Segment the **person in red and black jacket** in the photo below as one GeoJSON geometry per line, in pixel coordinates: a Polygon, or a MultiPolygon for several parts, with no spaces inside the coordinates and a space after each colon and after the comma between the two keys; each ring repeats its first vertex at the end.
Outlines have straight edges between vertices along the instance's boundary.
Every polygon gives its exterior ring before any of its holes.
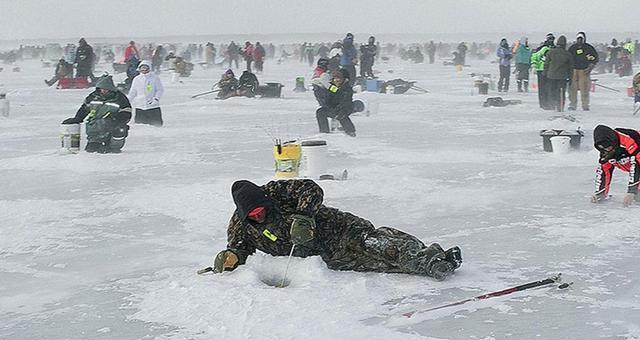
{"type": "Polygon", "coordinates": [[[625,207],[630,206],[636,198],[640,181],[640,169],[638,169],[640,158],[638,154],[640,150],[640,134],[637,130],[622,128],[613,129],[607,126],[599,125],[594,130],[594,145],[596,149],[600,151],[599,165],[596,171],[596,191],[591,200],[593,204],[596,203],[608,197],[608,193],[614,168],[629,172],[629,178],[627,191],[623,203],[625,207]]]}

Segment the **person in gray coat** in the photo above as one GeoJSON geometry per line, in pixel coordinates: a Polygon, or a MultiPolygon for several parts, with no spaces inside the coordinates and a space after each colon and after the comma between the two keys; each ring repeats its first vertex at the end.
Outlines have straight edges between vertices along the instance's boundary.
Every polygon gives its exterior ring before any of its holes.
{"type": "Polygon", "coordinates": [[[560,112],[564,110],[566,88],[568,80],[571,78],[573,69],[573,59],[571,55],[566,49],[567,42],[566,37],[562,35],[556,40],[556,47],[553,48],[547,53],[543,71],[545,76],[549,81],[549,105],[553,108],[560,112]]]}

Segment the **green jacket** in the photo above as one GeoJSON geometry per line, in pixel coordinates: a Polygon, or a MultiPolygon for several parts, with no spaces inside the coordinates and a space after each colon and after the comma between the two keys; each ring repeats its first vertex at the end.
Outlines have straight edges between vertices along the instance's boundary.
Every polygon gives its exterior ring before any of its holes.
{"type": "Polygon", "coordinates": [[[635,43],[632,42],[628,42],[623,45],[623,48],[628,51],[631,55],[634,55],[635,51],[635,43]]]}
{"type": "Polygon", "coordinates": [[[535,69],[537,71],[543,71],[544,69],[544,65],[546,57],[546,53],[550,50],[550,46],[543,46],[537,51],[531,55],[531,64],[535,69]]]}

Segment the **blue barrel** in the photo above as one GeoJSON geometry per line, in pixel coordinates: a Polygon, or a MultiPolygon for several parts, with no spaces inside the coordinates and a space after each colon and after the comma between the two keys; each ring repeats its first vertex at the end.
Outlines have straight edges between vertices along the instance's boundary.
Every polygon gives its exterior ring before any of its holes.
{"type": "Polygon", "coordinates": [[[366,90],[370,92],[380,92],[380,89],[383,83],[383,81],[375,79],[367,79],[366,84],[366,90]]]}

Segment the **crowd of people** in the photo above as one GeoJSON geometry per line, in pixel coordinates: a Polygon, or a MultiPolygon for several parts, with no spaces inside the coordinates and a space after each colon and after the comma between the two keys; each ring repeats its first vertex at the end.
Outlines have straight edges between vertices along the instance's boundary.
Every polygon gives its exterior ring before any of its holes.
{"type": "MultiPolygon", "coordinates": [[[[556,38],[553,33],[547,34],[545,40],[536,47],[531,46],[527,37],[523,37],[511,44],[505,37],[495,46],[491,43],[461,42],[454,44],[431,41],[425,44],[382,44],[370,35],[365,43],[359,44],[352,33],[347,33],[344,38],[332,43],[311,43],[280,45],[245,42],[242,47],[232,41],[217,46],[210,42],[204,44],[136,44],[134,40],[125,45],[100,45],[95,50],[83,37],[76,48],[72,43],[57,49],[64,56],[58,60],[52,79],[44,80],[47,85],[52,86],[61,79],[72,77],[86,79],[89,85],[96,84],[106,78],[94,76],[95,66],[101,58],[105,62],[113,62],[114,72],[121,65],[128,78],[114,87],[128,94],[128,99],[135,104],[135,122],[163,126],[160,104],[163,88],[158,74],[164,71],[172,72],[176,78],[190,76],[196,62],[205,68],[228,67],[213,87],[219,100],[237,96],[253,97],[259,94],[260,88],[257,75],[263,71],[265,60],[270,59],[279,62],[289,59],[311,64],[317,61],[311,80],[313,91],[319,106],[315,113],[319,131],[326,134],[339,129],[349,136],[356,137],[356,129],[349,115],[360,110],[363,103],[353,100],[353,87],[356,83],[363,84],[363,80],[376,78],[375,66],[381,54],[397,56],[404,60],[421,63],[427,59],[432,65],[437,57],[444,59],[445,65],[454,65],[457,71],[461,71],[469,56],[473,59],[485,59],[493,47],[499,71],[498,92],[509,92],[513,65],[517,92],[530,92],[530,73],[535,72],[539,104],[542,109],[564,111],[567,91],[569,100],[568,110],[577,110],[579,91],[581,110],[588,111],[590,107],[591,72],[619,70],[624,62],[638,61],[637,41],[627,40],[620,45],[614,38],[610,45],[588,43],[585,32],[579,32],[570,45],[564,35],[556,38]],[[241,71],[241,77],[235,77],[241,71]]],[[[43,56],[50,47],[21,47],[17,55],[43,56]]],[[[100,88],[110,90],[111,86],[100,88]]]]}
{"type": "MultiPolygon", "coordinates": [[[[564,35],[547,34],[544,41],[534,48],[525,36],[511,44],[503,37],[498,44],[461,42],[456,44],[435,43],[403,45],[399,44],[380,44],[373,35],[360,45],[352,32],[333,43],[309,43],[277,46],[248,41],[241,47],[233,41],[217,46],[209,42],[204,45],[146,44],[139,47],[133,40],[125,46],[102,46],[95,50],[83,37],[76,46],[70,44],[59,50],[62,55],[57,61],[53,78],[44,81],[49,87],[65,77],[84,78],[96,88],[87,96],[74,116],[64,120],[62,124],[86,123],[86,152],[119,153],[125,145],[131,117],[135,123],[162,127],[163,121],[160,102],[165,90],[158,73],[169,71],[178,76],[189,77],[196,61],[205,68],[217,67],[226,68],[212,90],[220,100],[238,96],[253,97],[259,94],[260,86],[256,75],[263,72],[265,59],[280,62],[290,59],[315,66],[311,83],[318,106],[315,112],[319,133],[330,133],[339,129],[352,138],[356,136],[356,129],[350,116],[364,108],[362,102],[353,99],[353,87],[357,80],[376,79],[375,65],[381,54],[394,55],[415,63],[434,62],[437,56],[460,72],[467,62],[467,58],[484,59],[494,50],[499,73],[498,92],[509,93],[513,65],[517,92],[530,92],[530,73],[535,72],[540,109],[564,111],[567,90],[569,99],[568,110],[577,110],[579,93],[582,111],[590,111],[591,72],[617,72],[621,76],[631,75],[631,64],[640,62],[638,41],[627,40],[620,45],[615,38],[609,45],[588,43],[586,32],[578,32],[571,43],[564,35]],[[124,83],[116,85],[110,75],[94,76],[95,66],[102,56],[104,62],[124,65],[127,77],[124,83]],[[238,79],[234,70],[242,72],[238,79]]],[[[437,243],[427,245],[413,236],[391,227],[376,228],[366,219],[323,205],[323,190],[312,180],[272,181],[262,186],[244,180],[232,185],[232,195],[236,208],[228,227],[229,245],[216,256],[212,270],[218,273],[235,269],[257,250],[278,256],[290,254],[301,257],[320,255],[330,269],[418,274],[442,280],[451,275],[462,263],[461,249],[456,246],[445,250],[437,243]]],[[[597,187],[591,201],[597,203],[607,199],[613,171],[617,168],[629,173],[628,190],[622,204],[629,206],[637,197],[640,175],[636,165],[640,162],[640,131],[599,125],[593,130],[594,146],[600,153],[596,181],[597,187]]],[[[45,49],[20,47],[22,55],[28,52],[37,58],[45,49]]],[[[640,72],[634,79],[636,102],[640,103],[640,72]]],[[[18,53],[12,53],[6,60],[16,60],[18,53]]]]}

